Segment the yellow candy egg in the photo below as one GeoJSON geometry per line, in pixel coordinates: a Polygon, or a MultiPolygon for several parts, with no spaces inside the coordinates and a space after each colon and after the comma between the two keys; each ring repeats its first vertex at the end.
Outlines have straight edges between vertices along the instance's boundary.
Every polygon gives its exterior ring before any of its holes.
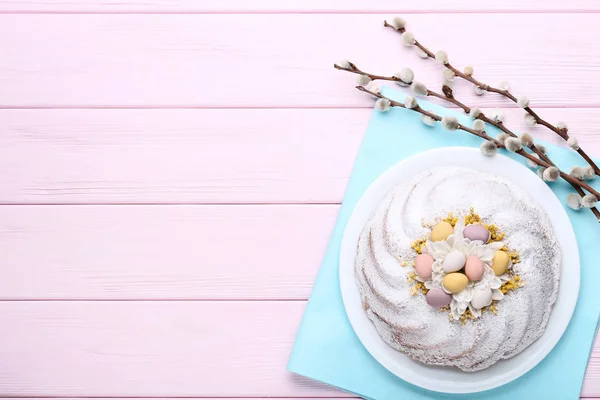
{"type": "Polygon", "coordinates": [[[443,221],[434,226],[431,232],[431,240],[435,242],[444,240],[448,238],[452,234],[454,229],[450,223],[443,221]]]}
{"type": "Polygon", "coordinates": [[[494,256],[491,267],[497,276],[499,276],[505,273],[510,263],[510,258],[506,251],[498,250],[494,254],[494,256]]]}
{"type": "Polygon", "coordinates": [[[444,277],[442,282],[443,286],[448,292],[453,293],[457,293],[464,289],[467,285],[469,281],[466,275],[459,273],[450,273],[444,277]]]}

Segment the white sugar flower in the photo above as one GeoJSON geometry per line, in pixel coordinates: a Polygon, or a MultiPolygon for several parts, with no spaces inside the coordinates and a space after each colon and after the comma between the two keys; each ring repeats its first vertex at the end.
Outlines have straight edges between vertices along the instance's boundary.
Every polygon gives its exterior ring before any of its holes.
{"type": "Polygon", "coordinates": [[[379,111],[385,112],[389,110],[391,107],[391,101],[385,98],[381,98],[376,101],[375,106],[379,111]]]}
{"type": "Polygon", "coordinates": [[[591,180],[595,178],[596,176],[596,174],[592,166],[586,166],[582,168],[583,174],[583,178],[586,180],[591,180]]]}
{"type": "Polygon", "coordinates": [[[505,81],[500,82],[498,89],[505,91],[510,91],[510,85],[505,81]]]}
{"type": "Polygon", "coordinates": [[[443,268],[444,258],[451,253],[460,252],[467,257],[472,255],[478,257],[484,264],[484,273],[482,279],[476,282],[469,282],[466,288],[457,293],[452,294],[450,306],[452,317],[457,320],[469,308],[475,317],[481,316],[481,308],[475,308],[471,303],[475,290],[489,290],[493,299],[499,301],[504,297],[500,290],[502,283],[502,277],[497,277],[491,267],[495,252],[504,246],[504,242],[495,242],[484,244],[478,240],[472,241],[464,237],[463,233],[465,226],[463,221],[458,221],[452,234],[446,240],[435,242],[427,240],[426,245],[427,250],[434,260],[431,279],[424,282],[425,287],[429,289],[437,287],[444,290],[442,283],[444,278],[448,273],[443,268]]]}
{"type": "Polygon", "coordinates": [[[517,105],[522,108],[527,108],[529,105],[530,101],[528,97],[526,96],[520,96],[517,101],[517,105]]]}
{"type": "Polygon", "coordinates": [[[586,194],[588,195],[583,196],[581,203],[583,207],[590,208],[595,207],[598,201],[598,199],[595,195],[591,194],[586,194]]]}
{"type": "Polygon", "coordinates": [[[356,81],[357,85],[362,86],[364,86],[371,82],[371,78],[365,75],[358,75],[356,81]]]}
{"type": "Polygon", "coordinates": [[[550,167],[545,169],[543,173],[543,179],[546,181],[557,181],[560,176],[560,172],[557,167],[552,166],[550,167]]]}
{"type": "Polygon", "coordinates": [[[523,133],[520,137],[521,142],[524,146],[528,147],[534,144],[533,139],[531,135],[527,133],[523,133]]]}
{"type": "Polygon", "coordinates": [[[459,125],[458,121],[455,117],[451,116],[444,116],[441,121],[444,128],[448,130],[457,130],[459,125]]]}
{"type": "Polygon", "coordinates": [[[558,129],[565,132],[568,131],[568,127],[566,123],[564,122],[558,122],[556,126],[558,129]]]}
{"type": "Polygon", "coordinates": [[[580,195],[576,193],[569,193],[566,198],[566,204],[571,208],[575,210],[579,210],[582,206],[582,199],[580,195]]]}
{"type": "Polygon", "coordinates": [[[492,141],[485,141],[481,144],[480,148],[482,153],[486,156],[492,156],[496,154],[497,150],[497,145],[492,141]]]}
{"type": "Polygon", "coordinates": [[[443,74],[443,79],[446,81],[452,81],[455,77],[455,75],[453,71],[449,69],[444,69],[443,74]]]}
{"type": "Polygon", "coordinates": [[[498,135],[496,139],[501,142],[504,143],[505,143],[506,139],[508,139],[510,137],[509,135],[505,133],[502,133],[498,135]]]}
{"type": "Polygon", "coordinates": [[[474,94],[480,96],[484,94],[485,92],[485,90],[481,88],[480,87],[475,85],[474,87],[473,85],[473,90],[474,94]]]}
{"type": "Polygon", "coordinates": [[[404,68],[397,73],[393,76],[400,80],[401,81],[397,82],[404,86],[408,86],[409,85],[413,82],[414,76],[414,72],[409,68],[404,68]]]}
{"type": "Polygon", "coordinates": [[[435,60],[442,64],[448,64],[449,60],[448,58],[448,54],[445,51],[441,50],[435,53],[435,60]]]}
{"type": "Polygon", "coordinates": [[[405,107],[408,109],[413,109],[417,107],[418,106],[418,102],[417,101],[414,97],[410,96],[406,96],[404,102],[405,107]]]}
{"type": "Polygon", "coordinates": [[[525,123],[531,126],[535,125],[537,122],[535,118],[531,115],[527,113],[524,115],[525,123]]]}
{"type": "Polygon", "coordinates": [[[417,95],[422,96],[426,96],[428,91],[426,86],[422,83],[417,81],[414,81],[411,86],[412,91],[417,95]]]}
{"type": "Polygon", "coordinates": [[[472,108],[469,113],[469,116],[472,118],[477,118],[480,114],[481,116],[481,110],[478,108],[472,108]]]}
{"type": "Polygon", "coordinates": [[[420,58],[427,59],[429,56],[426,52],[419,48],[417,51],[417,54],[420,58]]]}
{"type": "Polygon", "coordinates": [[[578,150],[579,148],[578,141],[576,137],[570,136],[567,141],[568,146],[572,148],[574,150],[578,150]]]}
{"type": "Polygon", "coordinates": [[[393,18],[391,25],[397,30],[404,28],[405,28],[406,24],[406,22],[403,18],[399,17],[394,17],[396,18],[393,18]]]}
{"type": "Polygon", "coordinates": [[[468,76],[472,76],[474,71],[472,66],[466,66],[464,69],[464,74],[468,76]]]}
{"type": "Polygon", "coordinates": [[[486,125],[484,121],[478,119],[474,121],[472,127],[474,130],[481,131],[485,131],[486,125]]]}
{"type": "Polygon", "coordinates": [[[427,115],[422,115],[422,117],[421,119],[423,123],[429,126],[434,126],[436,122],[436,120],[431,117],[427,115]]]}
{"type": "Polygon", "coordinates": [[[569,175],[573,176],[575,178],[579,179],[583,179],[584,175],[584,173],[583,168],[582,168],[578,166],[573,166],[575,167],[572,167],[569,173],[569,175]]]}
{"type": "Polygon", "coordinates": [[[403,34],[402,32],[401,38],[404,45],[408,47],[413,46],[415,42],[415,38],[413,33],[406,31],[403,34]]]}
{"type": "Polygon", "coordinates": [[[490,118],[496,122],[502,122],[504,119],[504,113],[499,109],[493,109],[490,114],[490,118]]]}
{"type": "Polygon", "coordinates": [[[351,69],[351,63],[347,60],[341,60],[336,64],[344,68],[351,69]]]}
{"type": "Polygon", "coordinates": [[[508,137],[504,142],[505,145],[507,150],[511,152],[516,152],[522,149],[522,145],[520,140],[517,138],[512,137],[508,137]]]}
{"type": "MultiPolygon", "coordinates": [[[[526,160],[527,165],[531,168],[535,168],[539,166],[537,163],[529,159],[526,160]]],[[[533,157],[537,159],[539,159],[539,156],[536,154],[532,154],[533,157]]]]}

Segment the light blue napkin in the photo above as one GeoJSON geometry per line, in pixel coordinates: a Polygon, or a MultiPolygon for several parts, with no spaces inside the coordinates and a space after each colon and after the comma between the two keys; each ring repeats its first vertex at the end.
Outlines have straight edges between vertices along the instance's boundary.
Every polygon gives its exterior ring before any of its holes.
{"type": "MultiPolygon", "coordinates": [[[[289,371],[323,382],[364,397],[377,400],[428,399],[504,399],[517,400],[529,398],[552,400],[578,399],[598,324],[600,309],[600,274],[599,255],[600,225],[589,211],[583,210],[576,212],[566,207],[577,237],[581,260],[581,287],[576,309],[567,331],[552,352],[531,371],[513,382],[489,391],[466,395],[448,395],[425,390],[407,383],[390,373],[373,359],[358,340],[347,318],[341,298],[338,276],[338,262],[341,239],[348,219],[356,203],[370,184],[382,173],[393,165],[409,156],[434,148],[449,146],[480,146],[480,139],[461,131],[450,132],[443,129],[438,122],[435,127],[428,127],[421,122],[420,115],[408,110],[394,108],[386,113],[374,112],[358,154],[341,210],[296,338],[288,366],[289,371]]],[[[545,143],[553,161],[566,170],[574,165],[586,165],[577,152],[545,143]]],[[[419,99],[421,106],[442,115],[456,115],[462,124],[471,125],[469,117],[419,99]]],[[[562,203],[572,188],[563,182],[555,182],[550,185],[562,203]]],[[[404,94],[384,87],[386,95],[401,101],[404,94]]],[[[493,135],[500,132],[488,131],[493,135]]]]}

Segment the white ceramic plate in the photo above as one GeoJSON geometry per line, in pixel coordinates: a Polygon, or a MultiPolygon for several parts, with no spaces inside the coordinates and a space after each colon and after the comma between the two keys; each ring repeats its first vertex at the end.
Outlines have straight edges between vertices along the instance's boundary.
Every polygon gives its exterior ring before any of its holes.
{"type": "Polygon", "coordinates": [[[487,390],[503,385],[523,375],[539,363],[555,346],[567,327],[576,305],[579,290],[580,278],[579,252],[574,232],[569,219],[560,202],[548,186],[525,166],[505,156],[484,157],[478,149],[462,147],[453,147],[428,151],[409,158],[395,165],[379,177],[367,190],[357,204],[349,220],[342,240],[339,266],[341,291],[345,308],[352,326],[359,339],[372,356],[387,369],[403,380],[426,389],[447,393],[469,393],[487,390]],[[485,370],[474,372],[464,372],[456,368],[430,366],[416,361],[388,346],[381,338],[363,310],[354,272],[354,265],[359,237],[365,224],[388,192],[399,183],[426,169],[445,166],[462,166],[498,175],[526,189],[532,199],[549,215],[563,254],[559,293],[545,332],[540,338],[518,355],[507,360],[502,360],[485,370]]]}

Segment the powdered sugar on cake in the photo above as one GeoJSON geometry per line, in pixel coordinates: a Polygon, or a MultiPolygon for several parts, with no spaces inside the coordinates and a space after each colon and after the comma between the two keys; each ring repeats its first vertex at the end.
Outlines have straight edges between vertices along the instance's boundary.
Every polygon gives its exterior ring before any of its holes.
{"type": "Polygon", "coordinates": [[[365,226],[359,241],[355,270],[363,306],[382,338],[392,347],[424,363],[435,365],[454,366],[466,371],[474,371],[486,368],[501,359],[511,357],[519,353],[540,337],[546,327],[551,310],[557,296],[561,261],[560,249],[548,217],[521,188],[495,175],[464,168],[453,167],[432,169],[398,185],[387,195],[365,226]],[[415,269],[401,266],[399,260],[415,258],[411,244],[415,239],[425,237],[430,230],[422,222],[437,222],[449,212],[459,217],[465,216],[473,206],[484,221],[493,221],[507,235],[503,242],[519,251],[521,262],[512,266],[526,284],[505,296],[498,304],[498,314],[485,313],[479,318],[464,324],[449,320],[448,314],[428,305],[423,295],[411,296],[407,277],[415,269]]]}

